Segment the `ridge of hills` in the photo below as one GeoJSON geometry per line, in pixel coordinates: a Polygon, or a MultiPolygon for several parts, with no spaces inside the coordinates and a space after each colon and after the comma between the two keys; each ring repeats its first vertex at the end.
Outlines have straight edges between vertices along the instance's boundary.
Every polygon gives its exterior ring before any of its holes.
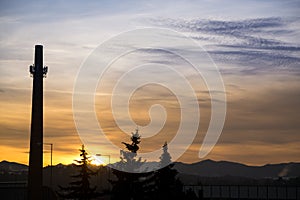
{"type": "MultiPolygon", "coordinates": [[[[231,176],[235,177],[258,178],[265,178],[288,177],[300,177],[300,163],[292,162],[286,163],[272,164],[268,164],[261,166],[251,166],[235,162],[223,161],[204,160],[199,162],[189,164],[180,162],[175,162],[174,167],[180,174],[184,174],[205,177],[218,177],[231,176]]],[[[9,172],[11,173],[16,172],[25,172],[28,170],[28,166],[20,163],[5,161],[5,160],[0,162],[0,173],[9,172]]],[[[54,166],[54,168],[63,168],[70,165],[59,164],[54,166]]],[[[44,169],[48,169],[45,166],[44,169]]]]}

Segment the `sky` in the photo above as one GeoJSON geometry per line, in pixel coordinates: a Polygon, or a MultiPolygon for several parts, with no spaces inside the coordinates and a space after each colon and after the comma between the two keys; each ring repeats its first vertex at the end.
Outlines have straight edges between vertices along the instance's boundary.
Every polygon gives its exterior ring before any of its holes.
{"type": "MultiPolygon", "coordinates": [[[[57,1],[10,1],[0,2],[0,146],[1,154],[0,159],[28,164],[31,112],[32,79],[29,73],[29,67],[33,62],[34,45],[41,43],[44,47],[44,64],[50,68],[48,74],[44,81],[44,143],[54,143],[53,163],[70,163],[79,156],[78,150],[85,139],[76,127],[73,106],[73,96],[81,69],[90,61],[92,54],[104,59],[130,46],[131,39],[113,40],[135,29],[153,28],[164,30],[171,30],[181,35],[168,43],[163,40],[165,46],[196,61],[201,66],[205,66],[202,53],[180,41],[184,38],[190,38],[207,53],[219,70],[226,91],[212,91],[205,85],[203,80],[193,79],[195,72],[185,69],[186,63],[177,56],[166,51],[139,50],[120,58],[111,65],[116,67],[115,71],[107,71],[106,77],[99,82],[95,90],[95,113],[102,130],[110,141],[119,148],[124,148],[121,142],[129,142],[131,132],[138,126],[142,136],[141,153],[160,149],[165,141],[172,141],[180,124],[182,104],[178,102],[178,94],[163,85],[150,84],[139,88],[131,95],[128,108],[133,123],[127,123],[127,117],[121,97],[130,88],[125,82],[119,87],[114,109],[121,112],[117,114],[120,122],[116,122],[112,113],[111,94],[117,77],[138,82],[147,78],[164,77],[165,83],[170,79],[174,86],[181,84],[161,66],[172,66],[187,76],[193,84],[199,105],[200,113],[200,124],[195,136],[187,150],[175,160],[190,163],[206,159],[234,161],[252,165],[286,162],[300,162],[300,105],[300,16],[300,2],[296,0],[248,0],[240,1],[236,0],[144,1],[57,1]],[[226,93],[226,114],[224,126],[218,141],[210,153],[203,158],[199,158],[198,153],[210,123],[212,102],[218,102],[218,99],[212,99],[210,94],[219,94],[226,93]],[[135,72],[137,76],[121,76],[124,70],[142,63],[150,63],[150,67],[135,72]],[[112,48],[105,46],[109,41],[114,41],[116,46],[112,48]],[[152,122],[152,129],[147,129],[146,125],[152,122]],[[105,47],[105,54],[97,54],[105,47]],[[158,104],[165,108],[152,107],[158,104]],[[119,128],[121,122],[125,124],[123,128],[119,128]],[[163,124],[163,129],[156,128],[163,124]]],[[[106,142],[100,141],[97,146],[87,145],[88,152],[112,156],[112,161],[118,161],[119,152],[114,150],[106,142]]],[[[44,166],[50,163],[50,145],[44,145],[44,166]]],[[[83,78],[87,85],[95,78],[94,71],[87,71],[83,78]]],[[[136,43],[151,45],[143,36],[137,34],[136,43]]],[[[191,117],[184,122],[191,128],[196,119],[191,117]]],[[[185,138],[191,137],[190,129],[186,128],[185,138]]],[[[211,82],[215,81],[214,77],[208,77],[211,82]]],[[[108,162],[104,155],[103,160],[108,162]]]]}

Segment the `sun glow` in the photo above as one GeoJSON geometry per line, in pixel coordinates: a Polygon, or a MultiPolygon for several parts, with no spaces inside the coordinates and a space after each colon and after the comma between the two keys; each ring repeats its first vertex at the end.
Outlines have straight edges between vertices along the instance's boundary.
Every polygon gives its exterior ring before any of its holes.
{"type": "Polygon", "coordinates": [[[93,165],[100,166],[101,165],[105,165],[105,163],[99,158],[96,157],[98,156],[92,156],[91,158],[91,162],[89,162],[93,165]]]}

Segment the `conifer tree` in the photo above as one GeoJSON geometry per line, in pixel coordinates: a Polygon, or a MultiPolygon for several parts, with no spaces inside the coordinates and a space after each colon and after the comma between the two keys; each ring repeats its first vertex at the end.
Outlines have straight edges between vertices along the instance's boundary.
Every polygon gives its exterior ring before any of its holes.
{"type": "Polygon", "coordinates": [[[81,160],[76,160],[74,161],[78,164],[74,165],[78,168],[78,174],[70,176],[75,179],[77,180],[74,181],[69,183],[69,186],[65,187],[59,186],[60,190],[58,193],[59,196],[64,199],[85,200],[89,200],[95,198],[100,195],[95,191],[97,187],[91,187],[90,184],[90,177],[97,174],[91,170],[88,165],[90,162],[90,158],[84,148],[83,144],[81,149],[79,149],[80,153],[81,160]]]}
{"type": "Polygon", "coordinates": [[[115,176],[117,180],[109,180],[112,185],[112,199],[117,200],[121,199],[124,200],[136,200],[153,199],[154,192],[155,186],[154,188],[155,181],[154,183],[155,178],[153,172],[147,172],[141,173],[141,167],[145,161],[142,161],[141,158],[136,158],[139,148],[138,144],[140,143],[140,139],[141,137],[138,132],[138,129],[136,129],[136,133],[132,133],[131,139],[131,143],[121,142],[126,146],[127,151],[121,150],[121,160],[118,164],[117,168],[121,169],[119,170],[113,169],[112,172],[115,176]]]}
{"type": "Polygon", "coordinates": [[[156,173],[157,194],[155,199],[161,200],[170,199],[176,200],[177,199],[185,199],[182,184],[180,180],[176,177],[178,173],[177,169],[173,169],[174,164],[172,163],[170,153],[169,155],[167,141],[163,146],[163,152],[161,156],[160,157],[160,165],[161,169],[157,170],[156,173]]]}
{"type": "Polygon", "coordinates": [[[168,151],[168,146],[166,141],[165,144],[164,143],[162,150],[163,148],[163,152],[161,156],[160,157],[160,167],[162,168],[166,166],[167,166],[172,163],[171,156],[168,151]]]}

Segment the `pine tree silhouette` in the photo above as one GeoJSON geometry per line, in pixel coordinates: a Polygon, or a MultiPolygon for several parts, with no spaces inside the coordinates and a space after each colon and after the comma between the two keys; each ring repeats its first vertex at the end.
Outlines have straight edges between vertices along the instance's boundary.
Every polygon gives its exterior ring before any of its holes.
{"type": "Polygon", "coordinates": [[[85,200],[89,200],[95,198],[100,195],[95,191],[97,187],[92,187],[91,188],[89,178],[90,180],[91,176],[96,175],[96,172],[94,172],[90,169],[88,165],[90,162],[90,157],[86,156],[88,155],[84,148],[84,144],[80,150],[79,148],[81,159],[82,160],[76,160],[74,161],[78,164],[74,165],[80,170],[78,170],[78,174],[71,176],[73,178],[78,180],[69,183],[69,186],[65,187],[59,186],[60,190],[61,191],[57,193],[60,197],[64,199],[85,200]]]}
{"type": "Polygon", "coordinates": [[[178,173],[177,169],[173,169],[174,164],[172,163],[170,153],[169,155],[167,141],[163,146],[163,152],[161,156],[160,157],[160,167],[163,167],[162,168],[156,171],[156,179],[157,191],[155,200],[156,199],[161,200],[170,199],[174,200],[185,199],[185,196],[183,190],[183,186],[180,180],[176,177],[178,173]]]}
{"type": "Polygon", "coordinates": [[[172,163],[171,156],[168,151],[168,146],[166,141],[163,146],[163,152],[161,156],[160,157],[160,167],[162,168],[166,166],[167,166],[172,163]]]}
{"type": "MultiPolygon", "coordinates": [[[[132,173],[121,171],[112,168],[112,172],[115,176],[117,180],[109,180],[112,185],[112,200],[118,200],[120,199],[125,200],[140,200],[153,199],[155,187],[155,177],[153,172],[143,173],[132,173]]],[[[146,161],[142,161],[141,158],[136,159],[137,153],[139,149],[139,145],[141,137],[138,132],[138,129],[136,129],[136,133],[132,133],[131,139],[131,143],[121,142],[126,146],[127,151],[121,151],[121,160],[119,164],[118,168],[127,171],[133,171],[140,172],[140,168],[144,163],[146,161]]]]}
{"type": "Polygon", "coordinates": [[[137,153],[138,149],[139,151],[139,146],[141,137],[139,134],[139,133],[137,128],[136,131],[132,133],[131,140],[131,144],[123,142],[121,143],[124,144],[127,150],[128,151],[121,150],[120,152],[121,156],[120,157],[121,161],[118,164],[117,168],[118,168],[123,171],[138,172],[141,170],[141,166],[146,162],[141,160],[141,158],[136,159],[137,153]]]}

